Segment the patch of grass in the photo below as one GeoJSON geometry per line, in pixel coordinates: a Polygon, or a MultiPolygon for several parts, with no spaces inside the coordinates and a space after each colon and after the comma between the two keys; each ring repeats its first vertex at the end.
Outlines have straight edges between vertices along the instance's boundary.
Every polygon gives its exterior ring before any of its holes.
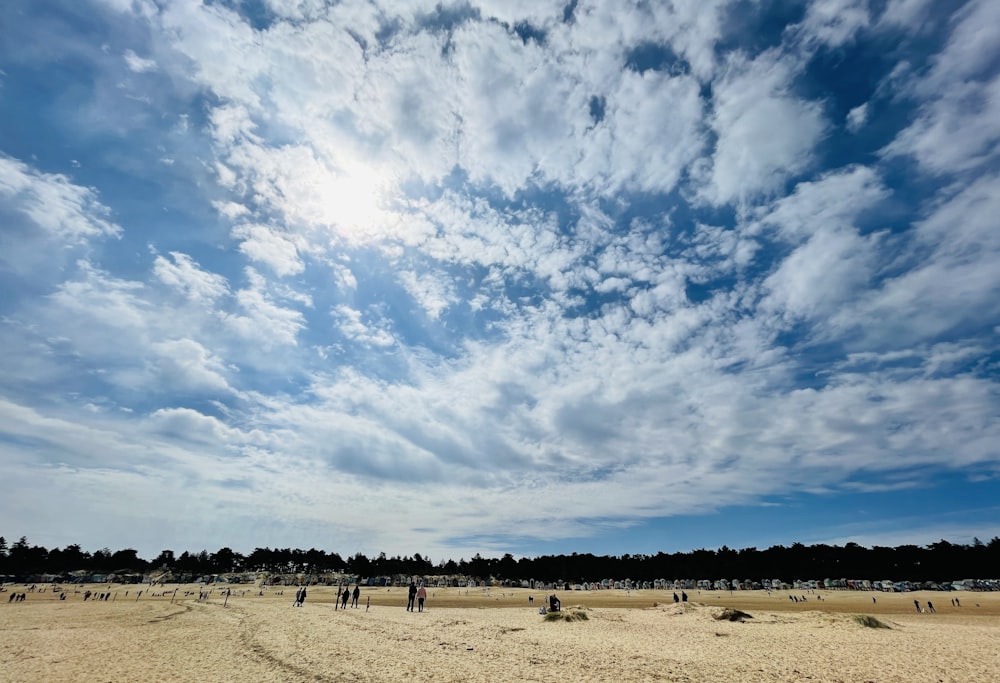
{"type": "Polygon", "coordinates": [[[555,612],[547,612],[544,617],[544,621],[563,621],[567,622],[588,620],[589,618],[585,611],[576,609],[569,609],[555,612]]]}
{"type": "Polygon", "coordinates": [[[853,620],[858,624],[866,628],[887,629],[892,629],[889,625],[875,617],[870,615],[853,615],[853,620]]]}
{"type": "Polygon", "coordinates": [[[724,620],[734,622],[742,622],[748,619],[753,619],[751,615],[736,609],[729,608],[725,608],[718,614],[713,617],[717,620],[724,620]]]}

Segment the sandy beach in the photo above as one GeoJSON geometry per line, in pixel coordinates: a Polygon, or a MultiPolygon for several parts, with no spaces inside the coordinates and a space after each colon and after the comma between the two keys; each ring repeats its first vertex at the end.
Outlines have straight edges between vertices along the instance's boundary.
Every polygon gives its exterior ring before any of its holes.
{"type": "Polygon", "coordinates": [[[269,587],[261,597],[256,587],[233,586],[228,597],[218,588],[198,600],[199,586],[95,586],[70,588],[64,601],[51,591],[28,593],[24,602],[8,603],[9,593],[25,591],[27,587],[9,586],[0,596],[0,678],[6,681],[237,681],[693,681],[992,682],[1000,679],[1000,593],[878,593],[822,591],[794,604],[787,593],[690,591],[688,604],[674,604],[671,591],[557,592],[567,613],[583,612],[586,620],[548,621],[537,612],[547,593],[522,589],[431,589],[425,613],[405,611],[405,589],[364,588],[358,609],[333,610],[335,588],[311,587],[303,607],[293,607],[295,587],[269,587]],[[715,619],[727,607],[743,610],[752,617],[740,623],[715,619]],[[864,628],[853,615],[876,615],[889,629],[864,628]],[[84,589],[112,593],[108,601],[83,600],[84,589]],[[937,613],[917,613],[912,601],[933,602],[937,613]]]}

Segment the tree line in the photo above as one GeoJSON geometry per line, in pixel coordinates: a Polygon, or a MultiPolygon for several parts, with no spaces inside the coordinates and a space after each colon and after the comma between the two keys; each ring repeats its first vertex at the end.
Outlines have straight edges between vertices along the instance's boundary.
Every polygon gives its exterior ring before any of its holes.
{"type": "Polygon", "coordinates": [[[23,536],[11,545],[0,536],[0,575],[16,578],[42,574],[65,575],[77,571],[96,573],[144,573],[161,569],[196,575],[265,571],[275,573],[344,573],[360,577],[458,575],[484,580],[491,578],[510,581],[581,582],[608,578],[650,582],[656,579],[698,579],[781,580],[837,578],[905,581],[944,581],[962,579],[995,579],[1000,569],[1000,536],[985,543],[975,538],[971,544],[955,544],[944,540],[924,546],[866,547],[851,542],[843,546],[820,544],[777,545],[761,550],[753,547],[736,550],[724,546],[717,550],[699,549],[686,552],[608,556],[599,556],[588,553],[515,558],[509,553],[494,559],[477,554],[470,559],[433,561],[421,555],[388,557],[384,552],[371,559],[360,552],[348,557],[318,549],[257,548],[246,556],[225,546],[214,553],[164,550],[150,561],[140,557],[135,549],[85,551],[77,544],[51,549],[33,545],[23,536]]]}

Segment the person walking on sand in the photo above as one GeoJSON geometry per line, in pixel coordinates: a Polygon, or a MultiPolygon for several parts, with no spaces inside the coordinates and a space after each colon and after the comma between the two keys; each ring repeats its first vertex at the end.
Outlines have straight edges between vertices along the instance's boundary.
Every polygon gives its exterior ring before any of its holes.
{"type": "Polygon", "coordinates": [[[407,611],[413,611],[415,598],[417,593],[417,589],[414,583],[411,581],[408,591],[407,611]]]}
{"type": "Polygon", "coordinates": [[[293,603],[293,607],[297,607],[301,606],[302,587],[300,587],[295,594],[295,599],[293,603]]]}
{"type": "Polygon", "coordinates": [[[354,590],[352,594],[352,608],[358,608],[358,603],[360,595],[360,589],[359,585],[356,585],[354,590]]]}
{"type": "Polygon", "coordinates": [[[341,608],[346,610],[347,608],[348,601],[350,597],[350,592],[349,587],[345,587],[343,593],[341,597],[341,608]]]}
{"type": "Polygon", "coordinates": [[[927,601],[927,608],[930,613],[936,613],[936,609],[935,611],[932,601],[927,601]]]}
{"type": "Polygon", "coordinates": [[[307,596],[307,590],[305,586],[301,587],[301,592],[299,596],[299,607],[302,607],[305,600],[307,596]]]}
{"type": "Polygon", "coordinates": [[[921,613],[921,610],[919,601],[915,599],[914,602],[915,608],[917,613],[921,613]]]}
{"type": "Polygon", "coordinates": [[[424,604],[427,597],[427,592],[425,587],[422,584],[417,591],[416,595],[418,603],[418,611],[423,613],[424,609],[424,604]]]}

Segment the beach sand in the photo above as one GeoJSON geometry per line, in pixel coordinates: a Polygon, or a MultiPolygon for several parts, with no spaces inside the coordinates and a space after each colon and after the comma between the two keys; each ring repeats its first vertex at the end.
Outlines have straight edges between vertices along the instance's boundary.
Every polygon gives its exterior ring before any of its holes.
{"type": "MultiPolygon", "coordinates": [[[[8,593],[0,593],[0,680],[12,682],[43,681],[238,681],[242,683],[280,681],[616,681],[693,681],[994,682],[1000,680],[1000,593],[878,593],[822,591],[797,604],[788,599],[789,593],[688,591],[690,603],[675,605],[670,591],[557,592],[565,612],[583,611],[587,620],[547,622],[537,611],[548,593],[523,589],[431,589],[425,613],[405,612],[405,588],[363,588],[359,608],[333,611],[334,588],[311,587],[304,607],[292,607],[295,587],[269,587],[261,597],[256,587],[233,586],[228,600],[217,586],[207,600],[197,600],[199,587],[113,586],[110,601],[85,601],[73,586],[63,602],[52,591],[29,593],[25,602],[7,603],[8,593]],[[725,606],[740,609],[754,617],[741,623],[714,619],[725,606]],[[856,614],[875,615],[891,629],[864,628],[853,619],[856,614]],[[912,600],[933,601],[938,613],[916,613],[912,600]]],[[[90,586],[96,592],[108,591],[108,586],[90,586]]]]}

